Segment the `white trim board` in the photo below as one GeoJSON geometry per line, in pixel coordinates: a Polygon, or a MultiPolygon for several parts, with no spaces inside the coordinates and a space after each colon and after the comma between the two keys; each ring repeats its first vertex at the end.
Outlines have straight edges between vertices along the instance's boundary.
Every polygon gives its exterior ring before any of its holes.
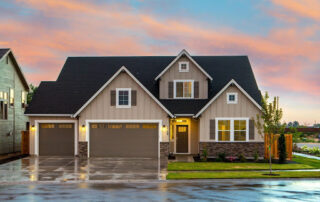
{"type": "Polygon", "coordinates": [[[159,100],[155,98],[153,94],[148,91],[134,76],[135,75],[131,74],[129,70],[124,66],[123,66],[104,84],[84,105],[72,116],[74,117],[78,116],[98,95],[117,77],[122,71],[125,71],[140,87],[156,102],[166,113],[170,115],[171,118],[175,117],[174,116],[165,106],[161,104],[159,100]]]}
{"type": "Polygon", "coordinates": [[[78,125],[78,121],[76,120],[35,120],[35,136],[34,143],[35,141],[34,148],[34,154],[39,156],[39,124],[42,123],[74,123],[74,143],[74,154],[75,156],[78,155],[78,140],[79,142],[78,135],[78,130],[79,132],[78,125]]]}
{"type": "Polygon", "coordinates": [[[157,80],[172,66],[183,54],[187,56],[188,59],[194,63],[197,68],[211,80],[213,80],[211,76],[197,63],[185,49],[183,49],[173,61],[154,79],[157,80]]]}
{"type": "Polygon", "coordinates": [[[262,110],[262,108],[247,92],[233,79],[231,79],[229,83],[228,83],[220,90],[218,94],[217,94],[201,109],[194,117],[194,118],[198,118],[215,100],[232,84],[233,84],[251,101],[252,101],[255,106],[260,110],[262,110]]]}
{"type": "Polygon", "coordinates": [[[161,130],[163,121],[161,120],[144,120],[135,119],[137,120],[131,119],[127,120],[117,119],[109,119],[111,120],[106,119],[104,120],[98,119],[96,120],[86,120],[86,133],[87,149],[87,156],[89,159],[90,155],[90,123],[158,123],[158,159],[160,159],[160,142],[162,142],[162,132],[161,130]]]}

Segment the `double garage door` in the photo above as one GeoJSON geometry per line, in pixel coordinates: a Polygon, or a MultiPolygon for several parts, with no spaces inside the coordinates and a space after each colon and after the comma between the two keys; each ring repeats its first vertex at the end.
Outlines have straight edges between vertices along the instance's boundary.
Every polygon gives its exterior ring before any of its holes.
{"type": "MultiPolygon", "coordinates": [[[[157,123],[91,123],[89,126],[89,140],[88,151],[91,157],[145,157],[158,158],[158,145],[159,147],[158,133],[159,129],[157,123]]],[[[74,156],[75,144],[75,127],[73,123],[41,123],[39,126],[39,155],[44,156],[74,156]]]]}
{"type": "Polygon", "coordinates": [[[158,124],[148,123],[90,123],[89,147],[90,157],[145,157],[158,158],[158,124]]]}

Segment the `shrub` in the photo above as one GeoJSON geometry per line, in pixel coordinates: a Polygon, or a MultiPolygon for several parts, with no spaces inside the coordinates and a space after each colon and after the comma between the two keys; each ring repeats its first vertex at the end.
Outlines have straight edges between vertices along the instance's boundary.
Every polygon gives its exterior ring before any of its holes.
{"type": "Polygon", "coordinates": [[[242,162],[246,162],[246,159],[244,155],[243,154],[239,154],[238,157],[239,161],[242,162]]]}
{"type": "Polygon", "coordinates": [[[258,151],[255,152],[253,157],[255,162],[257,162],[259,157],[258,151]]]}
{"type": "Polygon", "coordinates": [[[224,153],[219,153],[218,155],[218,159],[221,161],[225,161],[226,159],[226,153],[222,152],[224,153]]]}
{"type": "Polygon", "coordinates": [[[279,159],[279,163],[286,163],[286,159],[287,155],[286,150],[286,145],[285,138],[284,134],[281,134],[278,140],[278,145],[279,159]]]}

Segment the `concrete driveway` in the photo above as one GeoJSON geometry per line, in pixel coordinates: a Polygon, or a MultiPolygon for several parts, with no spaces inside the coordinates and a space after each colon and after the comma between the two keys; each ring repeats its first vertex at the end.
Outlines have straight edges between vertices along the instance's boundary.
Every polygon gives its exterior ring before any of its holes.
{"type": "Polygon", "coordinates": [[[166,170],[166,162],[161,162],[157,159],[141,158],[97,158],[83,159],[71,157],[29,157],[0,165],[0,183],[40,182],[60,182],[95,181],[119,181],[142,180],[156,180],[165,178],[166,170]]]}

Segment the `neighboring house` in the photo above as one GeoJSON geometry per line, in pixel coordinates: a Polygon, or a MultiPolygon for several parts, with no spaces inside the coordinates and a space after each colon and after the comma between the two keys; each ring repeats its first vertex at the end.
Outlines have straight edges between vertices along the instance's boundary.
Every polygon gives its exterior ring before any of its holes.
{"type": "Polygon", "coordinates": [[[28,84],[15,58],[15,57],[10,49],[0,49],[0,154],[12,153],[13,152],[21,151],[21,131],[26,130],[26,126],[28,119],[24,114],[25,109],[26,105],[27,93],[29,90],[28,84]]]}
{"type": "Polygon", "coordinates": [[[259,90],[247,56],[190,56],[187,51],[183,50],[176,56],[106,57],[68,57],[56,82],[41,82],[26,113],[29,117],[32,132],[30,142],[31,155],[76,155],[92,157],[158,157],[172,152],[178,154],[201,154],[204,149],[208,150],[209,156],[216,156],[224,151],[227,155],[235,156],[241,154],[252,157],[257,151],[261,157],[264,151],[264,140],[255,127],[252,118],[261,112],[261,94],[259,90]]]}

